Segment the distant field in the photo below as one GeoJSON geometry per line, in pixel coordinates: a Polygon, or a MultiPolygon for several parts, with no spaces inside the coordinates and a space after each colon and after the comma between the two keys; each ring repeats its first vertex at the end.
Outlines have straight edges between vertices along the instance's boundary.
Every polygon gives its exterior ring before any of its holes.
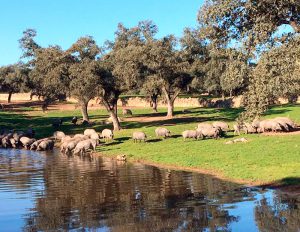
{"type": "MultiPolygon", "coordinates": [[[[231,126],[241,109],[231,109],[191,108],[191,113],[182,114],[182,108],[175,108],[175,118],[170,120],[162,118],[166,112],[166,108],[159,108],[159,113],[152,113],[151,109],[146,109],[134,109],[134,118],[125,118],[122,124],[123,130],[116,132],[116,139],[111,143],[99,147],[97,151],[109,156],[115,156],[119,154],[125,154],[132,160],[141,160],[152,163],[204,170],[232,180],[243,181],[247,183],[257,183],[300,184],[300,135],[278,135],[274,136],[256,135],[240,135],[250,141],[245,144],[224,145],[224,142],[233,138],[233,132],[229,132],[226,137],[218,140],[208,139],[197,141],[184,141],[180,135],[183,130],[194,128],[198,122],[222,120],[227,121],[231,126]],[[162,125],[168,127],[173,134],[173,138],[162,140],[156,139],[154,133],[155,128],[162,125]],[[148,136],[148,142],[136,144],[130,139],[132,132],[138,130],[144,131],[148,136]]],[[[0,127],[22,129],[32,127],[36,129],[38,137],[51,136],[54,130],[51,125],[54,118],[63,118],[65,124],[59,129],[70,134],[80,133],[86,128],[82,126],[74,126],[69,122],[73,116],[80,116],[80,110],[63,110],[51,111],[45,114],[40,111],[34,111],[29,107],[18,109],[18,112],[0,112],[0,127]]],[[[300,125],[300,105],[286,105],[271,108],[265,117],[270,118],[280,116],[287,116],[294,120],[300,125]]],[[[111,125],[100,125],[100,121],[107,118],[106,110],[90,110],[91,120],[95,122],[94,128],[99,132],[104,128],[111,128],[111,125]]]]}

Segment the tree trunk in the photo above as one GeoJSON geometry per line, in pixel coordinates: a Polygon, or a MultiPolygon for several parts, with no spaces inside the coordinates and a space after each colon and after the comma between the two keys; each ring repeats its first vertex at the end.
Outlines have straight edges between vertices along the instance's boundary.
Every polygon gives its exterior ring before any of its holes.
{"type": "Polygon", "coordinates": [[[8,97],[8,103],[12,102],[11,101],[11,98],[13,93],[11,92],[9,92],[8,97]]]}
{"type": "Polygon", "coordinates": [[[117,113],[116,115],[115,110],[110,110],[110,116],[112,120],[114,131],[118,131],[121,130],[121,126],[119,121],[118,118],[117,113]]]}
{"type": "Polygon", "coordinates": [[[292,94],[287,97],[288,101],[288,103],[293,104],[297,103],[298,97],[298,95],[294,94],[292,94]]]}
{"type": "Polygon", "coordinates": [[[232,98],[232,90],[230,90],[230,98],[232,98]]]}
{"type": "Polygon", "coordinates": [[[118,102],[114,103],[113,108],[115,115],[119,114],[118,113],[117,103],[118,102]]]}
{"type": "Polygon", "coordinates": [[[169,118],[173,118],[174,110],[174,101],[170,99],[167,99],[167,108],[168,106],[167,110],[168,109],[167,113],[167,117],[169,118]]]}
{"type": "Polygon", "coordinates": [[[224,92],[222,92],[222,97],[221,95],[223,102],[225,100],[225,96],[224,92]]]}
{"type": "Polygon", "coordinates": [[[158,100],[154,101],[152,107],[153,111],[157,113],[158,112],[157,107],[157,101],[158,100]]]}
{"type": "Polygon", "coordinates": [[[167,118],[172,118],[174,113],[174,102],[178,95],[179,95],[180,91],[181,90],[176,90],[172,95],[169,90],[169,93],[168,91],[164,86],[163,89],[162,89],[165,95],[168,107],[167,118]]]}
{"type": "Polygon", "coordinates": [[[114,130],[114,131],[118,131],[122,129],[117,115],[117,100],[112,104],[108,103],[110,102],[102,98],[102,102],[106,109],[109,113],[113,124],[114,130]]]}
{"type": "Polygon", "coordinates": [[[82,102],[80,103],[81,105],[81,111],[83,119],[83,121],[85,121],[89,122],[88,110],[87,109],[88,107],[88,103],[86,102],[82,102]]]}
{"type": "Polygon", "coordinates": [[[154,112],[158,112],[157,108],[157,104],[158,96],[156,95],[152,95],[151,98],[151,104],[150,104],[154,112]]]}

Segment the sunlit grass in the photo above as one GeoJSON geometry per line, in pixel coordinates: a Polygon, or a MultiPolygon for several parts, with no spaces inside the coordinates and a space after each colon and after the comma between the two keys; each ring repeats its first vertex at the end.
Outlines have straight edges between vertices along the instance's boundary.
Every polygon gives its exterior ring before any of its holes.
{"type": "MultiPolygon", "coordinates": [[[[300,135],[275,136],[253,135],[241,135],[241,137],[246,137],[250,142],[243,144],[224,145],[225,141],[232,139],[233,133],[229,132],[226,137],[218,140],[208,139],[197,141],[183,141],[181,134],[183,130],[192,129],[201,121],[205,121],[226,120],[231,126],[235,119],[241,111],[240,109],[231,109],[191,108],[191,113],[182,113],[182,108],[176,108],[175,118],[170,120],[143,122],[138,120],[145,117],[164,116],[166,112],[166,108],[159,108],[159,113],[153,113],[150,108],[140,108],[138,109],[133,109],[134,116],[138,118],[133,122],[121,122],[123,130],[115,133],[116,138],[112,143],[99,147],[98,151],[109,156],[115,156],[119,154],[126,154],[131,160],[142,160],[155,163],[210,170],[230,179],[264,183],[279,182],[285,179],[292,178],[292,184],[300,183],[294,180],[300,177],[300,135]],[[154,132],[155,128],[161,125],[165,125],[171,130],[173,137],[169,139],[163,140],[157,139],[154,132]],[[148,136],[148,142],[144,143],[135,143],[130,139],[132,132],[137,130],[144,131],[148,136]]],[[[52,128],[52,122],[54,118],[63,118],[64,123],[60,130],[73,134],[82,132],[86,127],[82,126],[73,126],[70,119],[74,116],[80,116],[80,110],[58,111],[50,111],[45,114],[40,111],[31,112],[28,118],[27,110],[22,113],[4,112],[0,113],[0,127],[10,128],[25,129],[29,127],[36,129],[38,137],[43,137],[52,135],[54,128],[52,128]]],[[[300,125],[300,109],[299,105],[286,105],[272,108],[265,117],[270,118],[280,116],[287,116],[294,120],[300,125]]],[[[112,125],[102,125],[100,122],[108,117],[107,112],[102,109],[89,111],[91,118],[95,123],[92,127],[99,131],[105,128],[112,128],[112,125]]]]}

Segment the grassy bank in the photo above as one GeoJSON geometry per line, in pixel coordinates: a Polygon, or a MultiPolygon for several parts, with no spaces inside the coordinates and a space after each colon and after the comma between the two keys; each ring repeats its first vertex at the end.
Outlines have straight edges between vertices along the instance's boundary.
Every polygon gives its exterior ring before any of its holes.
{"type": "MultiPolygon", "coordinates": [[[[98,151],[108,156],[115,156],[119,154],[125,154],[132,160],[142,160],[147,162],[180,167],[204,170],[232,180],[241,181],[248,183],[257,183],[300,184],[300,135],[278,135],[274,136],[254,135],[243,135],[239,137],[246,137],[250,142],[243,144],[224,145],[224,142],[233,138],[233,133],[229,132],[226,137],[218,140],[209,139],[198,141],[184,141],[180,135],[183,130],[194,128],[198,122],[205,121],[225,120],[232,124],[240,111],[239,109],[222,110],[216,109],[193,108],[190,113],[183,114],[181,109],[176,109],[176,117],[171,120],[166,119],[161,121],[151,120],[151,117],[156,120],[158,116],[164,116],[166,109],[160,109],[160,112],[156,114],[151,113],[150,109],[134,109],[134,121],[125,121],[121,123],[124,130],[116,133],[116,139],[111,143],[105,145],[98,148],[98,151]],[[164,125],[170,129],[173,135],[170,139],[162,140],[155,138],[154,131],[156,127],[164,125]],[[140,143],[136,144],[130,139],[132,132],[138,130],[145,131],[149,138],[147,143],[140,143]]],[[[71,125],[70,120],[74,115],[80,116],[79,110],[61,111],[50,111],[47,115],[29,108],[25,110],[19,109],[19,112],[0,112],[0,126],[20,129],[30,127],[35,128],[39,137],[50,136],[54,130],[51,125],[53,118],[61,117],[67,122],[59,129],[71,134],[82,132],[85,127],[71,125]]],[[[265,116],[269,118],[279,116],[288,116],[300,124],[300,108],[298,104],[293,106],[281,106],[272,108],[265,116]]],[[[93,127],[99,131],[109,126],[100,125],[100,121],[108,117],[104,110],[90,111],[91,119],[97,123],[93,127]]]]}

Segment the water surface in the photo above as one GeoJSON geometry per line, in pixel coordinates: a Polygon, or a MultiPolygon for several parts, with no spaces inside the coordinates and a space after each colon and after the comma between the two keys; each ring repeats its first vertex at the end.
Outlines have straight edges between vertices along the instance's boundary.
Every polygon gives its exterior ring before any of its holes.
{"type": "Polygon", "coordinates": [[[247,188],[234,183],[223,181],[210,176],[191,172],[175,171],[139,164],[118,162],[107,158],[85,159],[60,155],[57,151],[48,153],[40,153],[22,150],[5,150],[1,149],[0,157],[0,231],[115,231],[119,232],[154,231],[168,232],[197,231],[300,231],[300,198],[284,195],[272,190],[264,190],[247,188]]]}

